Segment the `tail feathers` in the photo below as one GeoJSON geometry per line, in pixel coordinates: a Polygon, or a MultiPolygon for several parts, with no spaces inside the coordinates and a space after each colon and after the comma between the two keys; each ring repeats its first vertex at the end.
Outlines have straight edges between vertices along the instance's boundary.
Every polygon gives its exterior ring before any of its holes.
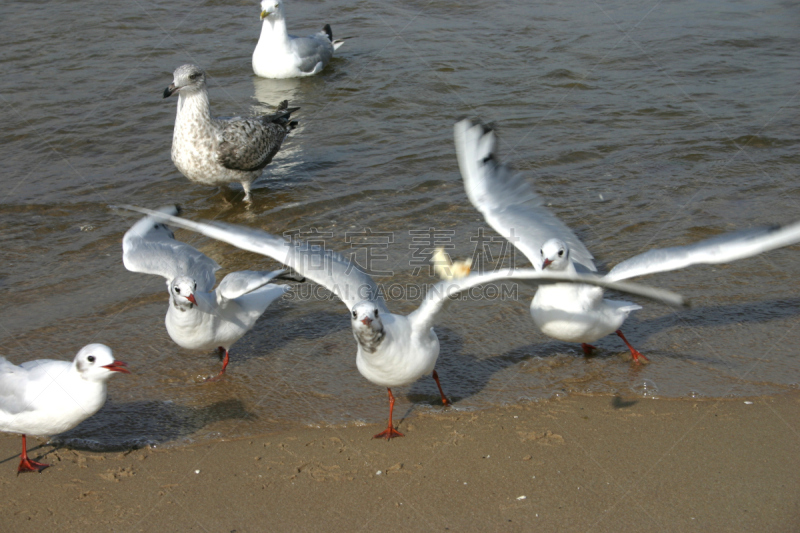
{"type": "Polygon", "coordinates": [[[291,114],[299,110],[301,107],[296,107],[288,108],[288,100],[283,100],[276,108],[276,112],[269,115],[264,115],[259,119],[265,123],[274,123],[282,125],[286,127],[289,132],[296,127],[298,123],[297,121],[290,121],[291,114]]]}
{"type": "Polygon", "coordinates": [[[629,313],[636,310],[642,309],[642,306],[635,304],[631,302],[605,299],[605,303],[614,308],[618,311],[622,312],[629,313]]]}
{"type": "Polygon", "coordinates": [[[339,39],[339,40],[332,41],[332,42],[334,49],[335,50],[339,48],[345,42],[343,39],[339,39]]]}
{"type": "Polygon", "coordinates": [[[283,280],[299,282],[305,282],[306,278],[291,268],[286,268],[284,272],[276,276],[274,279],[279,280],[277,279],[283,280]]]}
{"type": "Polygon", "coordinates": [[[301,107],[296,107],[288,108],[288,100],[283,100],[276,108],[276,113],[287,118],[293,113],[299,110],[301,107]]]}
{"type": "Polygon", "coordinates": [[[328,23],[324,25],[323,30],[326,34],[328,36],[329,40],[333,42],[333,36],[331,27],[328,23]]]}

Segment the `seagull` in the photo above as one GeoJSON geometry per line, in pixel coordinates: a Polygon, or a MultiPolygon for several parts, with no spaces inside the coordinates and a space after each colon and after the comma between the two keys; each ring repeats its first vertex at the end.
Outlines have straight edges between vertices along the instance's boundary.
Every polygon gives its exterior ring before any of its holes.
{"type": "MultiPolygon", "coordinates": [[[[223,358],[222,368],[213,380],[220,379],[228,365],[230,347],[252,328],[257,320],[271,303],[283,295],[289,286],[269,283],[276,279],[303,280],[287,270],[232,272],[223,278],[216,290],[212,291],[215,281],[215,271],[221,268],[215,261],[188,244],[175,240],[174,235],[167,227],[151,217],[145,217],[132,226],[123,236],[123,263],[129,271],[159,275],[165,277],[170,297],[165,322],[167,331],[174,342],[183,348],[200,351],[217,349],[223,358]]],[[[173,215],[179,212],[178,206],[162,207],[160,212],[173,215]]]]}
{"type": "Polygon", "coordinates": [[[409,384],[430,373],[436,382],[444,405],[450,404],[443,391],[434,367],[439,353],[439,342],[433,328],[437,314],[453,296],[482,284],[504,282],[509,280],[535,284],[556,281],[594,284],[650,298],[675,306],[686,306],[685,300],[677,294],[629,283],[608,283],[595,276],[558,272],[538,272],[532,269],[522,269],[511,272],[472,274],[462,278],[442,281],[431,287],[418,309],[406,316],[391,313],[388,309],[380,288],[370,276],[355,263],[332,251],[320,246],[312,246],[297,239],[290,242],[264,231],[218,222],[196,222],[133,206],[122,207],[143,213],[159,221],[194,231],[246,250],[271,257],[325,287],[342,300],[350,312],[352,331],[357,344],[356,362],[359,372],[370,382],[387,388],[389,399],[389,415],[387,429],[373,437],[389,439],[404,436],[393,427],[392,417],[395,400],[391,388],[409,384]]]}
{"type": "Polygon", "coordinates": [[[51,436],[71,429],[97,412],[106,401],[106,382],[115,372],[130,373],[125,363],[114,359],[111,349],[102,344],[89,344],[81,349],[72,362],[46,359],[30,361],[17,366],[0,356],[0,431],[22,434],[22,450],[18,473],[29,472],[40,472],[50,465],[28,459],[25,435],[51,436]]]}
{"type": "Polygon", "coordinates": [[[274,114],[248,118],[215,118],[211,116],[206,86],[206,73],[196,65],[187,64],[179,67],[174,71],[173,83],[164,90],[164,99],[174,94],[179,94],[171,155],[172,160],[178,170],[191,181],[206,185],[219,185],[234,182],[241,182],[245,193],[244,202],[251,202],[251,184],[278,152],[287,133],[296,127],[297,122],[290,119],[291,114],[300,108],[289,108],[286,100],[279,104],[274,114]]]}
{"type": "Polygon", "coordinates": [[[305,37],[297,37],[287,33],[282,0],[262,0],[260,17],[263,22],[260,37],[252,57],[253,70],[256,75],[267,78],[288,78],[310,76],[318,73],[324,68],[333,56],[333,52],[343,44],[344,40],[334,40],[330,25],[326,24],[321,32],[305,37]]]}
{"type": "MultiPolygon", "coordinates": [[[[463,119],[454,126],[455,147],[466,192],[471,202],[483,215],[488,224],[517,247],[528,259],[536,270],[572,274],[583,271],[596,272],[593,256],[570,229],[543,205],[542,200],[522,178],[498,160],[496,152],[496,136],[490,128],[463,119]]],[[[530,310],[533,320],[543,333],[558,340],[580,343],[585,354],[590,355],[595,348],[590,343],[615,332],[630,349],[634,363],[645,357],[629,343],[620,328],[630,313],[642,307],[630,302],[604,299],[602,286],[557,283],[540,285],[531,304],[530,310]]],[[[685,246],[651,250],[619,263],[603,279],[610,282],[702,264],[724,263],[753,256],[770,250],[800,242],[800,221],[789,225],[755,229],[723,235],[685,246]]]]}

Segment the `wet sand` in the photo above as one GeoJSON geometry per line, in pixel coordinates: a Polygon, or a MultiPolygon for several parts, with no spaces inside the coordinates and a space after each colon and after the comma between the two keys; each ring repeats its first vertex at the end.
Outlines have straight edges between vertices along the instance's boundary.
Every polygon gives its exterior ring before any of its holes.
{"type": "Polygon", "coordinates": [[[800,393],[770,397],[722,400],[671,400],[597,396],[576,396],[474,412],[446,410],[395,421],[406,436],[389,442],[370,439],[383,427],[312,428],[171,449],[142,449],[124,453],[96,453],[43,446],[31,454],[54,465],[40,474],[16,475],[20,438],[6,434],[0,436],[0,493],[3,531],[212,531],[216,532],[408,530],[413,531],[796,531],[800,522],[800,415],[800,393]]]}

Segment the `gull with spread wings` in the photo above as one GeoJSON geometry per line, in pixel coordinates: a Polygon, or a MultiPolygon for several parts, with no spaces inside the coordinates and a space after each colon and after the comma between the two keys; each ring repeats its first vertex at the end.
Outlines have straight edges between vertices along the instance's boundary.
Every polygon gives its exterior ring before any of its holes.
{"type": "MultiPolygon", "coordinates": [[[[215,379],[221,378],[228,364],[230,347],[252,328],[269,305],[284,294],[288,286],[269,283],[277,279],[303,280],[287,270],[265,271],[240,271],[227,274],[214,291],[215,272],[221,268],[215,261],[190,245],[176,240],[173,233],[157,218],[148,216],[135,223],[123,236],[123,264],[130,271],[162,276],[166,279],[169,295],[169,306],[165,319],[166,329],[173,341],[183,348],[200,351],[218,349],[223,359],[223,365],[215,379]]],[[[177,207],[170,206],[153,213],[176,215],[177,207]]]]}
{"type": "Polygon", "coordinates": [[[158,221],[194,231],[249,251],[268,256],[287,265],[305,277],[322,285],[341,299],[350,312],[352,331],[358,346],[356,357],[357,368],[364,377],[373,383],[387,388],[390,408],[387,429],[373,437],[389,439],[403,435],[393,427],[392,418],[394,399],[391,388],[410,384],[424,375],[432,374],[438,385],[443,404],[449,403],[443,392],[434,368],[439,354],[439,342],[433,328],[437,314],[453,296],[482,284],[510,281],[534,284],[545,282],[584,283],[613,289],[653,299],[674,306],[686,305],[684,299],[677,294],[636,284],[609,282],[596,276],[564,272],[542,272],[531,269],[497,273],[474,274],[458,279],[442,281],[430,288],[418,309],[406,316],[390,313],[377,283],[356,264],[332,251],[295,240],[291,242],[263,231],[219,222],[196,222],[137,207],[122,206],[148,215],[158,221]]]}
{"type": "MultiPolygon", "coordinates": [[[[454,133],[456,152],[467,195],[489,225],[511,242],[526,256],[536,270],[572,274],[581,271],[596,272],[592,255],[570,229],[544,206],[541,199],[524,179],[497,159],[495,132],[483,125],[464,120],[455,124],[454,133]]],[[[645,357],[627,341],[620,328],[630,312],[642,307],[630,302],[605,299],[603,286],[595,285],[557,283],[540,285],[531,304],[530,311],[536,325],[547,335],[563,341],[580,343],[588,356],[594,348],[590,343],[615,332],[628,347],[635,362],[645,357]]],[[[753,256],[770,250],[800,242],[800,221],[785,226],[762,228],[726,234],[689,245],[651,250],[619,263],[602,280],[615,282],[642,275],[674,270],[697,264],[724,263],[753,256]]]]}

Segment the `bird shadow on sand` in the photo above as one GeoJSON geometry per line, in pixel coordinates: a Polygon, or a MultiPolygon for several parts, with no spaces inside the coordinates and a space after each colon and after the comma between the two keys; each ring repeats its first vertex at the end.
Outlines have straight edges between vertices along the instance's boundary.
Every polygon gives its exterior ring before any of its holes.
{"type": "MultiPolygon", "coordinates": [[[[715,328],[739,324],[762,324],[777,320],[793,318],[800,316],[800,298],[787,298],[753,302],[747,302],[727,305],[698,307],[672,313],[652,319],[639,320],[634,312],[623,326],[627,339],[636,347],[645,343],[652,336],[669,329],[690,327],[708,334],[707,340],[712,340],[715,328]]],[[[645,355],[651,354],[659,356],[709,363],[719,362],[719,358],[702,353],[683,353],[661,349],[648,350],[645,355]]],[[[619,343],[619,338],[613,341],[619,343]]]]}
{"type": "MultiPolygon", "coordinates": [[[[312,341],[322,339],[335,333],[351,328],[347,313],[340,313],[324,311],[314,312],[298,316],[294,313],[286,313],[286,309],[268,309],[252,330],[233,346],[230,352],[232,364],[267,357],[278,352],[286,346],[297,340],[312,341]]],[[[314,358],[324,353],[336,352],[333,350],[316,350],[308,355],[314,358]]]]}
{"type": "Polygon", "coordinates": [[[248,412],[242,402],[236,398],[217,402],[203,407],[191,407],[174,403],[170,401],[137,401],[125,403],[107,403],[100,411],[71,430],[52,437],[48,443],[57,448],[64,447],[78,450],[102,452],[125,451],[174,441],[194,435],[203,428],[218,421],[236,419],[243,420],[257,418],[248,412]]]}
{"type": "MultiPolygon", "coordinates": [[[[525,345],[497,355],[481,356],[464,352],[463,336],[448,328],[437,326],[436,331],[440,341],[441,350],[436,367],[444,393],[455,406],[460,401],[480,393],[496,373],[535,357],[546,357],[555,356],[557,352],[550,347],[553,343],[525,345]]],[[[405,396],[411,404],[406,412],[397,420],[402,421],[421,405],[442,406],[441,398],[434,380],[430,375],[421,378],[412,384],[405,396]]]]}
{"type": "MultiPolygon", "coordinates": [[[[479,356],[464,352],[464,342],[462,336],[448,328],[437,326],[436,330],[440,340],[441,350],[436,366],[445,395],[453,404],[482,392],[496,373],[535,358],[546,359],[572,352],[578,357],[582,357],[580,345],[555,341],[544,336],[531,326],[531,337],[537,342],[517,347],[495,356],[479,356]]],[[[629,340],[635,347],[646,342],[649,337],[666,330],[687,325],[712,332],[715,327],[741,323],[761,323],[800,316],[800,297],[720,306],[699,307],[648,320],[638,321],[633,314],[623,327],[629,340]]],[[[430,376],[424,376],[412,384],[406,396],[411,403],[406,413],[396,419],[401,422],[422,405],[441,406],[441,399],[434,381],[430,376]]],[[[614,334],[596,342],[600,350],[593,357],[620,358],[620,364],[627,364],[630,357],[628,350],[614,334]]],[[[646,355],[655,357],[652,362],[657,363],[658,357],[688,360],[693,362],[720,363],[719,358],[703,353],[684,353],[660,349],[646,351],[646,355]]],[[[631,365],[631,372],[640,372],[647,365],[631,365]]],[[[628,402],[616,402],[615,408],[629,407],[628,402]]]]}

